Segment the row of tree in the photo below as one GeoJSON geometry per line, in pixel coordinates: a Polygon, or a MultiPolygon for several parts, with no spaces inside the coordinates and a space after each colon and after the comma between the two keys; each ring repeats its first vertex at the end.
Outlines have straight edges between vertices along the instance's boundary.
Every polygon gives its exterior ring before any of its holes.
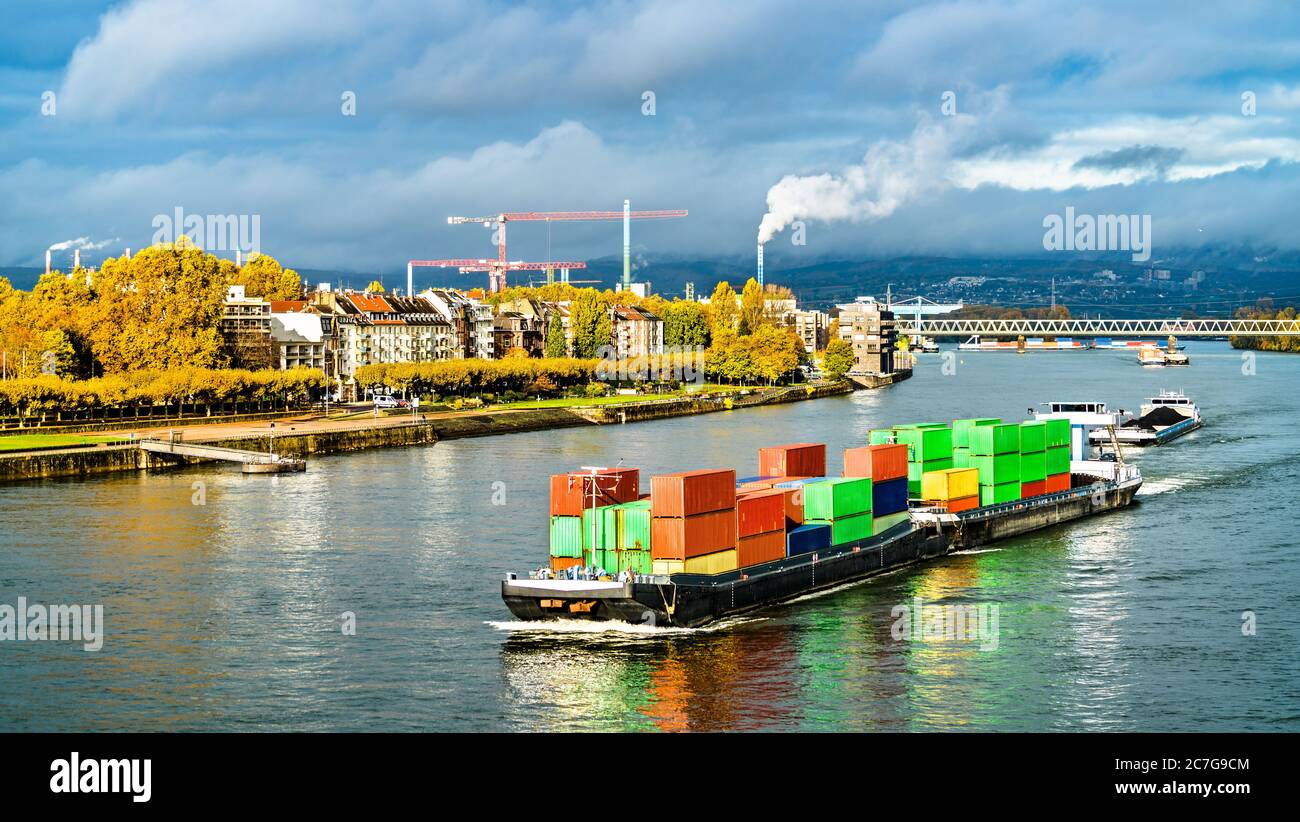
{"type": "Polygon", "coordinates": [[[53,375],[41,375],[0,381],[0,417],[17,417],[23,421],[54,414],[61,418],[101,418],[107,416],[124,417],[159,408],[168,414],[229,413],[289,407],[316,399],[328,384],[322,370],[301,368],[280,371],[178,367],[160,371],[140,371],[81,380],[72,380],[53,375]]]}
{"type": "Polygon", "coordinates": [[[301,298],[300,275],[266,255],[257,255],[242,267],[202,251],[183,237],[174,244],[148,247],[129,257],[108,258],[97,271],[79,268],[66,275],[58,270],[42,276],[31,292],[16,291],[8,280],[0,277],[0,369],[6,377],[29,377],[41,374],[74,377],[186,367],[221,368],[231,364],[220,333],[222,305],[228,285],[244,284],[247,294],[272,299],[301,298]]]}
{"type": "MultiPolygon", "coordinates": [[[[1300,352],[1300,337],[1288,336],[1231,336],[1230,343],[1233,348],[1266,351],[1289,352],[1300,352]]],[[[1271,299],[1266,298],[1259,301],[1255,307],[1239,309],[1233,316],[1238,319],[1282,320],[1295,321],[1300,328],[1300,323],[1297,319],[1297,308],[1289,307],[1279,310],[1275,309],[1271,299]]]]}

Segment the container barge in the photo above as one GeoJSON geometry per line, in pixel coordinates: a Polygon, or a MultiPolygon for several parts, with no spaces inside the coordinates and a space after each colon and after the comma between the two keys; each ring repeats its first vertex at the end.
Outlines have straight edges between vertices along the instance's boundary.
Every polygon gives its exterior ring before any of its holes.
{"type": "Polygon", "coordinates": [[[1030,338],[1022,340],[983,340],[978,335],[970,337],[966,342],[959,343],[958,348],[963,351],[996,351],[1017,353],[1031,351],[1080,351],[1094,349],[1094,344],[1090,341],[1065,338],[1058,338],[1054,340],[1048,340],[1041,338],[1030,338]]]}
{"type": "MultiPolygon", "coordinates": [[[[701,471],[654,478],[654,496],[670,499],[680,535],[677,539],[656,534],[654,545],[663,557],[683,547],[691,517],[700,517],[697,540],[711,540],[709,553],[695,560],[654,560],[651,572],[590,573],[573,567],[556,575],[544,569],[523,579],[512,573],[502,582],[501,595],[508,609],[520,620],[585,619],[692,628],[1007,538],[1128,506],[1143,482],[1137,467],[1118,461],[1073,460],[1066,454],[1066,471],[1020,482],[1020,457],[1033,466],[1038,453],[1087,445],[1085,436],[1071,436],[1069,424],[1054,428],[1050,439],[1041,439],[1043,421],[1027,422],[1025,440],[1019,439],[1020,426],[991,419],[960,421],[990,428],[975,438],[968,427],[957,430],[960,446],[952,447],[952,430],[935,425],[902,427],[890,433],[903,444],[882,443],[845,452],[845,474],[873,473],[883,479],[867,481],[879,512],[892,508],[890,484],[903,483],[902,511],[875,517],[854,501],[861,479],[815,477],[752,490],[752,503],[726,521],[716,487],[673,493],[701,471]],[[802,491],[806,513],[826,525],[800,525],[781,535],[777,555],[760,556],[758,546],[777,531],[745,534],[759,528],[760,504],[783,491],[796,496],[802,491]],[[958,460],[985,466],[986,482],[977,482],[978,467],[951,467],[952,457],[938,456],[946,439],[958,460]],[[858,537],[854,530],[865,516],[883,527],[858,537]],[[719,571],[700,561],[728,555],[732,567],[719,571]],[[729,541],[750,554],[737,563],[735,551],[715,550],[729,541]],[[809,550],[804,540],[814,530],[827,541],[809,550]],[[906,448],[901,467],[887,449],[906,448]],[[1015,484],[1014,498],[1003,499],[1003,492],[1015,484]],[[1017,462],[1015,470],[993,466],[1017,462]],[[710,513],[687,513],[711,507],[710,513]]],[[[625,475],[602,488],[584,476],[577,484],[552,480],[553,501],[559,493],[559,510],[565,510],[584,494],[617,496],[625,475]]],[[[786,446],[789,462],[768,468],[760,451],[760,469],[781,475],[815,469],[806,445],[786,446]]],[[[752,478],[734,483],[739,489],[762,484],[752,478]]],[[[591,517],[593,540],[600,518],[591,517]]],[[[1095,424],[1095,413],[1079,428],[1095,424]]],[[[1023,476],[1037,477],[1032,467],[1023,476]]],[[[1068,411],[1056,415],[1069,421],[1068,411]]]]}

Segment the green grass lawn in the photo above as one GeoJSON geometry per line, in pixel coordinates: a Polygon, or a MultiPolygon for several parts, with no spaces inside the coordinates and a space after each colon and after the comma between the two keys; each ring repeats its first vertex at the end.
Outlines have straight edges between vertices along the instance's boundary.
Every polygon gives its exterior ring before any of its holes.
{"type": "Polygon", "coordinates": [[[73,434],[16,434],[0,436],[0,452],[9,451],[20,451],[40,448],[92,446],[108,442],[121,441],[126,439],[121,435],[73,434]]]}

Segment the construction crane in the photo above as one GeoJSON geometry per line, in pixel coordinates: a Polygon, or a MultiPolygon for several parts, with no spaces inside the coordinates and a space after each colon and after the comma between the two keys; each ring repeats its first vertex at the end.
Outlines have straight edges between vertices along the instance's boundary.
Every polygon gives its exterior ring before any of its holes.
{"type": "Polygon", "coordinates": [[[586,269],[586,263],[578,261],[560,261],[538,262],[507,261],[484,259],[443,259],[439,260],[409,260],[407,270],[407,296],[414,296],[413,285],[413,268],[418,267],[443,267],[458,268],[461,273],[485,271],[489,273],[490,291],[495,292],[505,288],[507,271],[561,270],[564,282],[569,282],[568,271],[572,269],[586,269]]]}
{"type": "MultiPolygon", "coordinates": [[[[631,282],[630,253],[630,219],[662,219],[688,216],[688,210],[666,210],[630,211],[630,200],[625,200],[623,211],[523,212],[507,212],[485,217],[448,217],[448,223],[452,225],[480,223],[487,227],[498,226],[498,259],[489,270],[489,287],[491,291],[496,291],[505,286],[506,244],[506,223],[521,221],[586,221],[622,219],[624,223],[623,268],[623,290],[629,290],[631,282]]],[[[544,268],[547,264],[537,264],[544,268]]]]}

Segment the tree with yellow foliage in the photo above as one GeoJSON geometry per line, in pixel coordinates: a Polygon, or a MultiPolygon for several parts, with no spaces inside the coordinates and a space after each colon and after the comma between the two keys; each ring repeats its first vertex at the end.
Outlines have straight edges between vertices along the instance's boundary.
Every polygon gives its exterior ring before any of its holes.
{"type": "Polygon", "coordinates": [[[303,297],[302,281],[298,273],[294,269],[284,268],[274,257],[261,253],[251,257],[247,263],[235,273],[231,283],[244,285],[246,294],[251,297],[260,297],[267,300],[297,300],[303,297]]]}

